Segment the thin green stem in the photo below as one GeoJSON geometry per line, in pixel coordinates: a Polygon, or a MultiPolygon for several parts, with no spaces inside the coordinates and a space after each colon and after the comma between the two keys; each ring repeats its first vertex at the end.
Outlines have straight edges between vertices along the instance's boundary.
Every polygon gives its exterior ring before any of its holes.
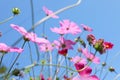
{"type": "MultiPolygon", "coordinates": [[[[28,41],[28,45],[30,52],[30,57],[31,63],[33,63],[32,52],[31,47],[29,42],[28,41]]],[[[33,66],[32,69],[33,77],[35,80],[35,74],[33,66]]]]}
{"type": "MultiPolygon", "coordinates": [[[[7,78],[14,65],[18,59],[21,54],[19,53],[15,59],[12,65],[8,71],[7,76],[7,78]]],[[[26,42],[25,40],[22,46],[23,49],[26,42]]]]}
{"type": "Polygon", "coordinates": [[[12,16],[0,22],[0,24],[2,24],[6,22],[7,22],[15,17],[16,16],[12,16]]]}
{"type": "Polygon", "coordinates": [[[1,65],[3,60],[4,54],[4,52],[1,57],[0,63],[0,67],[1,65]]]}
{"type": "MultiPolygon", "coordinates": [[[[49,54],[49,64],[52,64],[52,55],[50,51],[49,54]]],[[[49,66],[50,72],[50,78],[52,78],[52,66],[49,66]]]]}
{"type": "MultiPolygon", "coordinates": [[[[67,61],[67,59],[65,55],[65,60],[66,66],[68,66],[67,61]]],[[[66,67],[66,74],[68,77],[68,69],[66,67]]]]}

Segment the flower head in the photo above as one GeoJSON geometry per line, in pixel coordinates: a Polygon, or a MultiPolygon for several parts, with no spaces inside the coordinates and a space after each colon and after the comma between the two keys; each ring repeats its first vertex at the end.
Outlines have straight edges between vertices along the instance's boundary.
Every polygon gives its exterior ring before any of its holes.
{"type": "Polygon", "coordinates": [[[112,49],[113,45],[111,42],[104,42],[103,44],[106,49],[112,49]]]}
{"type": "Polygon", "coordinates": [[[91,44],[94,44],[94,42],[96,39],[94,35],[90,34],[88,35],[87,36],[87,40],[91,46],[91,44]]]}
{"type": "Polygon", "coordinates": [[[74,35],[79,33],[82,32],[80,28],[76,23],[72,22],[69,20],[62,20],[64,21],[60,21],[60,28],[51,28],[52,32],[54,32],[62,35],[67,34],[73,34],[74,35]]]}
{"type": "Polygon", "coordinates": [[[24,28],[14,24],[11,24],[10,26],[24,36],[24,40],[29,41],[35,42],[35,43],[39,44],[44,43],[48,43],[49,41],[43,38],[36,37],[38,36],[34,33],[32,32],[27,32],[24,28]]]}
{"type": "Polygon", "coordinates": [[[100,62],[100,61],[99,57],[97,57],[92,53],[89,52],[87,48],[83,49],[82,48],[82,52],[85,57],[90,61],[95,62],[93,63],[99,64],[100,62]]]}
{"type": "Polygon", "coordinates": [[[48,43],[39,45],[40,51],[46,52],[51,51],[54,49],[51,43],[50,42],[48,43]]]}
{"type": "Polygon", "coordinates": [[[23,52],[23,49],[15,47],[10,47],[3,43],[0,43],[0,52],[4,53],[11,52],[15,52],[19,53],[23,52]]]}
{"type": "Polygon", "coordinates": [[[93,29],[86,25],[82,24],[81,25],[85,31],[89,31],[89,32],[93,31],[93,29]]]}
{"type": "Polygon", "coordinates": [[[66,56],[68,52],[68,49],[61,49],[63,50],[58,50],[58,53],[61,55],[66,56]]]}
{"type": "Polygon", "coordinates": [[[44,6],[43,9],[43,10],[46,14],[47,16],[51,16],[53,18],[60,18],[58,16],[53,13],[54,12],[48,9],[48,8],[44,6]]]}
{"type": "Polygon", "coordinates": [[[78,56],[74,56],[76,57],[72,57],[71,60],[72,62],[77,63],[81,63],[86,64],[86,59],[82,58],[78,56]]]}
{"type": "Polygon", "coordinates": [[[91,67],[85,65],[85,64],[80,63],[76,63],[75,66],[78,71],[79,75],[78,75],[71,80],[99,80],[99,78],[95,75],[91,75],[92,69],[93,68],[89,68],[91,67]]]}

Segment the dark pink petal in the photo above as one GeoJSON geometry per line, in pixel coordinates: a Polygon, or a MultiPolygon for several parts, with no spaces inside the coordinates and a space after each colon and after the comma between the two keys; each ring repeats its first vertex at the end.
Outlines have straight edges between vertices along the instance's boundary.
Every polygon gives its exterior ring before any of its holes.
{"type": "Polygon", "coordinates": [[[80,76],[86,77],[90,75],[92,71],[92,67],[91,69],[88,65],[85,69],[79,72],[80,76]]]}

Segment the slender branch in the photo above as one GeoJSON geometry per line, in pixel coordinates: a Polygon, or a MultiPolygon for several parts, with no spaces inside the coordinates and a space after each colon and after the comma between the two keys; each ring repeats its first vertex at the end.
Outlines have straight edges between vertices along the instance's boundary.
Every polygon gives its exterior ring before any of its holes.
{"type": "MultiPolygon", "coordinates": [[[[30,58],[32,64],[33,62],[32,53],[30,43],[28,41],[28,45],[30,52],[30,58]]],[[[35,75],[34,68],[32,66],[33,77],[35,80],[35,75]]]]}
{"type": "Polygon", "coordinates": [[[14,16],[12,16],[0,22],[0,24],[2,24],[14,18],[14,16]]]}
{"type": "MultiPolygon", "coordinates": [[[[7,78],[14,65],[18,59],[21,54],[20,52],[15,59],[12,65],[8,71],[7,76],[7,78]]],[[[25,40],[22,46],[22,48],[23,48],[26,42],[25,40]]]]}
{"type": "Polygon", "coordinates": [[[3,52],[1,58],[0,63],[0,67],[1,65],[3,60],[4,54],[3,52]]]}
{"type": "MultiPolygon", "coordinates": [[[[52,55],[50,51],[49,54],[49,59],[50,59],[49,63],[52,64],[52,55]]],[[[49,66],[50,70],[50,78],[52,78],[52,66],[49,66]]]]}

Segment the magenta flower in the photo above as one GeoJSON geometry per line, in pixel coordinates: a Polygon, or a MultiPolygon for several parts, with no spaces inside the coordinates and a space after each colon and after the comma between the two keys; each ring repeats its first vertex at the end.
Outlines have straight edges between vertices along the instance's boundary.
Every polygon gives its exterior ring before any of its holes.
{"type": "Polygon", "coordinates": [[[54,40],[53,44],[55,48],[60,49],[73,49],[72,45],[75,45],[75,41],[74,43],[73,41],[64,39],[64,37],[60,37],[59,40],[60,41],[54,40]]]}
{"type": "Polygon", "coordinates": [[[83,49],[82,48],[82,52],[83,54],[86,58],[94,63],[99,64],[100,62],[100,61],[99,57],[97,57],[92,53],[89,52],[87,48],[83,49]]]}
{"type": "Polygon", "coordinates": [[[51,28],[51,31],[62,35],[67,34],[73,34],[74,35],[79,33],[82,32],[80,28],[76,23],[72,22],[69,20],[62,20],[64,21],[60,21],[60,28],[54,27],[56,28],[51,28]]]}
{"type": "Polygon", "coordinates": [[[94,75],[87,77],[80,77],[80,75],[78,75],[74,77],[70,80],[101,80],[95,75],[94,75]]]}
{"type": "Polygon", "coordinates": [[[47,16],[51,16],[53,18],[60,18],[58,16],[53,13],[54,12],[50,10],[44,6],[43,9],[43,10],[47,16]]]}
{"type": "Polygon", "coordinates": [[[10,26],[24,36],[24,38],[26,41],[30,41],[34,42],[38,44],[44,43],[48,43],[49,41],[43,38],[38,38],[36,34],[32,32],[27,32],[24,28],[14,24],[11,24],[10,26]]]}
{"type": "Polygon", "coordinates": [[[85,31],[89,31],[89,32],[93,31],[93,29],[86,25],[82,24],[81,25],[85,31]]]}
{"type": "Polygon", "coordinates": [[[91,75],[92,70],[93,69],[88,66],[82,63],[75,63],[75,66],[78,71],[79,75],[78,75],[71,80],[99,80],[99,78],[95,75],[91,75]]]}
{"type": "Polygon", "coordinates": [[[73,49],[72,45],[75,45],[75,41],[74,43],[73,41],[64,39],[64,37],[60,37],[60,40],[59,38],[61,45],[61,47],[64,49],[73,49]]]}
{"type": "Polygon", "coordinates": [[[0,43],[0,51],[1,53],[14,52],[20,53],[23,52],[23,49],[14,47],[10,47],[3,43],[0,43]]]}

